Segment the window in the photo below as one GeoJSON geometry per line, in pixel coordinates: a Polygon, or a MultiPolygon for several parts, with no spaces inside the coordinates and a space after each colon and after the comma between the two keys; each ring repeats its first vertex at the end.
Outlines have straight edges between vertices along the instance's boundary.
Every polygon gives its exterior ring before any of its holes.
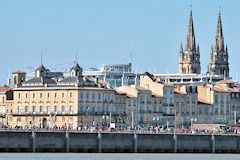
{"type": "Polygon", "coordinates": [[[62,107],[62,113],[66,112],[65,111],[65,107],[63,105],[62,107]]]}
{"type": "Polygon", "coordinates": [[[41,114],[43,111],[43,106],[40,106],[40,110],[39,110],[41,114]]]}
{"type": "Polygon", "coordinates": [[[42,98],[42,93],[40,93],[40,98],[42,98]]]}
{"type": "Polygon", "coordinates": [[[33,99],[35,99],[35,93],[33,93],[33,99]]]}
{"type": "Polygon", "coordinates": [[[33,105],[32,110],[33,113],[36,112],[36,106],[34,106],[33,105]]]}
{"type": "Polygon", "coordinates": [[[80,92],[80,93],[80,97],[82,100],[83,96],[82,92],[80,92]]]}
{"type": "Polygon", "coordinates": [[[86,99],[90,98],[89,97],[88,91],[86,94],[86,99]]]}
{"type": "Polygon", "coordinates": [[[62,98],[64,98],[64,93],[62,93],[62,98]]]}
{"type": "Polygon", "coordinates": [[[98,97],[98,99],[101,99],[101,94],[99,92],[98,97]]]}
{"type": "Polygon", "coordinates": [[[57,110],[57,106],[54,106],[54,111],[56,114],[57,110]]]}
{"type": "Polygon", "coordinates": [[[218,97],[219,96],[215,95],[215,102],[218,103],[218,97]]]}
{"type": "Polygon", "coordinates": [[[54,97],[57,98],[57,93],[56,94],[55,92],[54,97]]]}
{"type": "Polygon", "coordinates": [[[21,97],[21,93],[19,93],[18,96],[19,100],[21,97]]]}
{"type": "Polygon", "coordinates": [[[28,106],[25,106],[25,113],[28,113],[28,106]]]}
{"type": "Polygon", "coordinates": [[[25,96],[27,100],[28,97],[28,94],[26,92],[25,96]]]}
{"type": "Polygon", "coordinates": [[[195,97],[192,97],[192,103],[196,103],[196,101],[195,97]]]}
{"type": "Polygon", "coordinates": [[[50,93],[48,93],[47,96],[47,98],[50,98],[50,93]]]}
{"type": "Polygon", "coordinates": [[[51,110],[50,106],[47,106],[47,113],[50,114],[51,110]]]}
{"type": "Polygon", "coordinates": [[[18,106],[18,114],[21,114],[21,106],[18,106]]]}
{"type": "Polygon", "coordinates": [[[69,107],[69,112],[72,113],[73,111],[73,106],[71,104],[69,107]]]}
{"type": "Polygon", "coordinates": [[[70,94],[70,98],[72,98],[72,91],[70,94]]]}

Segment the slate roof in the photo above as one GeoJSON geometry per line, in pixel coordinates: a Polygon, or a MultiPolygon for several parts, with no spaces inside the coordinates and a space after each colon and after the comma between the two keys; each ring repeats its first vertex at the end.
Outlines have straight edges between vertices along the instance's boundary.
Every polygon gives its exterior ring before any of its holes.
{"type": "Polygon", "coordinates": [[[29,80],[24,82],[26,84],[38,83],[47,84],[53,84],[57,83],[53,80],[49,78],[43,77],[37,77],[33,78],[29,80]]]}
{"type": "Polygon", "coordinates": [[[71,70],[77,70],[81,69],[81,68],[77,62],[76,65],[71,68],[71,70]]]}
{"type": "Polygon", "coordinates": [[[80,82],[78,77],[74,77],[76,76],[72,77],[68,77],[61,80],[60,83],[79,83],[80,82]]]}

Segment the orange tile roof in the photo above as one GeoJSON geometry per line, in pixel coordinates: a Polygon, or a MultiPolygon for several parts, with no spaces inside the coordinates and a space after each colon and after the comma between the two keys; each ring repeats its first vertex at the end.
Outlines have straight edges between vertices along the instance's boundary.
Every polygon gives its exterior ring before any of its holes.
{"type": "Polygon", "coordinates": [[[202,99],[198,99],[198,103],[209,105],[213,105],[211,103],[207,102],[207,101],[202,99]]]}
{"type": "Polygon", "coordinates": [[[157,97],[163,97],[163,96],[155,92],[152,92],[152,96],[157,97]]]}
{"type": "Polygon", "coordinates": [[[16,71],[11,73],[14,74],[25,73],[27,72],[23,72],[19,70],[16,71]]]}
{"type": "Polygon", "coordinates": [[[0,86],[0,91],[6,91],[10,90],[10,87],[6,86],[0,86]]]}
{"type": "Polygon", "coordinates": [[[98,83],[105,86],[108,84],[106,81],[102,80],[98,80],[98,83]]]}
{"type": "Polygon", "coordinates": [[[234,81],[230,80],[219,80],[221,81],[217,81],[216,84],[223,84],[236,83],[234,81]]]}

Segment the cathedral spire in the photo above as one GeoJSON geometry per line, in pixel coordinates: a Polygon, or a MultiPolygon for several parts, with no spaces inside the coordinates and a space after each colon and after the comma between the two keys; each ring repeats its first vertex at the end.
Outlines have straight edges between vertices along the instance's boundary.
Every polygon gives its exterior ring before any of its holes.
{"type": "Polygon", "coordinates": [[[195,39],[194,27],[193,23],[192,10],[191,8],[190,13],[189,22],[188,26],[187,39],[186,50],[190,50],[190,51],[194,50],[196,46],[195,39]]]}
{"type": "Polygon", "coordinates": [[[228,58],[229,60],[228,53],[227,45],[225,49],[222,25],[221,12],[220,10],[218,16],[216,35],[215,38],[215,43],[213,49],[212,47],[211,56],[211,60],[209,66],[209,70],[208,72],[209,74],[223,76],[229,78],[229,67],[228,58]]]}
{"type": "Polygon", "coordinates": [[[196,45],[196,42],[194,29],[192,11],[192,7],[190,10],[189,23],[188,22],[187,40],[185,50],[183,50],[182,46],[180,47],[179,56],[179,73],[182,74],[199,74],[201,73],[200,56],[199,45],[196,45]]]}
{"type": "Polygon", "coordinates": [[[216,40],[216,46],[215,46],[218,51],[223,51],[224,49],[224,40],[222,28],[221,12],[222,11],[219,11],[218,20],[217,26],[216,37],[215,36],[216,40]]]}
{"type": "Polygon", "coordinates": [[[179,53],[183,53],[183,47],[181,42],[180,50],[179,53]]]}

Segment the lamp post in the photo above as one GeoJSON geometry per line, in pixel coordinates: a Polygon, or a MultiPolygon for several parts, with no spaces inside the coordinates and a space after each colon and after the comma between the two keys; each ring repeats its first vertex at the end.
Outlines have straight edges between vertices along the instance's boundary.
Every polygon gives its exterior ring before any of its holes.
{"type": "Polygon", "coordinates": [[[27,130],[28,128],[28,112],[26,112],[26,116],[27,126],[27,130]]]}
{"type": "Polygon", "coordinates": [[[191,118],[191,131],[193,131],[193,123],[197,121],[197,118],[191,118]]]}

